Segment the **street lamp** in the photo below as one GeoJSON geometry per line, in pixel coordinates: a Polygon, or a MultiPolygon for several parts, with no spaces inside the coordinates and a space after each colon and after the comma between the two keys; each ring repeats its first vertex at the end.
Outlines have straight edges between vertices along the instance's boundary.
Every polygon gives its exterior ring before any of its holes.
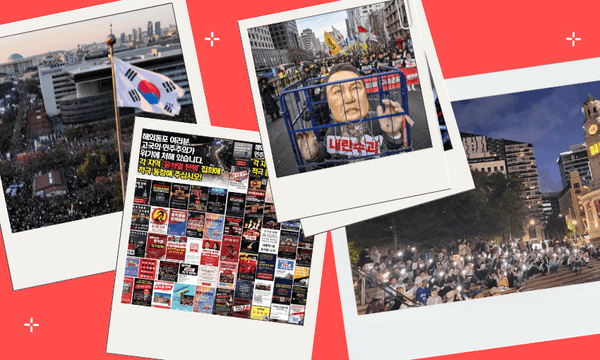
{"type": "Polygon", "coordinates": [[[575,243],[579,242],[578,241],[577,232],[577,222],[576,220],[572,220],[572,224],[574,225],[575,231],[575,243]]]}

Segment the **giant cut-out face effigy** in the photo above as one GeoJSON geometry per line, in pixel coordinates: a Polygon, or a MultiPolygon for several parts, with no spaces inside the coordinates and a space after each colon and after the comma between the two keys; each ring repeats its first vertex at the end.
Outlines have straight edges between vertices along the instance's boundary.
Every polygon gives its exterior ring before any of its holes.
{"type": "MultiPolygon", "coordinates": [[[[345,122],[363,119],[366,117],[369,111],[369,105],[365,85],[362,80],[355,80],[327,86],[326,90],[328,103],[333,119],[338,122],[345,122]]],[[[360,77],[351,71],[339,71],[330,76],[328,83],[360,77]]]]}

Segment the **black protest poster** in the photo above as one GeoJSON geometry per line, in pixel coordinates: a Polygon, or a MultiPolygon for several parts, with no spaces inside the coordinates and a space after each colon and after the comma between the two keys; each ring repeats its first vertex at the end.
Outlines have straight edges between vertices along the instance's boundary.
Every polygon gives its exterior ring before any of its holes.
{"type": "Polygon", "coordinates": [[[143,179],[136,179],[134,194],[134,198],[133,203],[137,204],[149,205],[150,190],[151,180],[143,179]]]}
{"type": "Polygon", "coordinates": [[[188,209],[188,203],[190,195],[190,185],[185,184],[181,184],[173,183],[171,191],[170,207],[175,209],[186,210],[188,209]]]}
{"type": "Polygon", "coordinates": [[[157,206],[165,207],[169,207],[170,202],[171,186],[170,182],[154,180],[151,185],[150,200],[150,205],[157,206]]]}

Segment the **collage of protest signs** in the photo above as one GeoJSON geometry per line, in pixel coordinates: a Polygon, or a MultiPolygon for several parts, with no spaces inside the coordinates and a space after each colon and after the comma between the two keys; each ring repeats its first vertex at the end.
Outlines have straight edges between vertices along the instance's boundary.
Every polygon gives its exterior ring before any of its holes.
{"type": "Polygon", "coordinates": [[[0,25],[0,136],[0,229],[6,257],[0,263],[0,296],[12,305],[1,312],[6,328],[2,358],[101,359],[118,356],[163,359],[205,358],[263,360],[266,354],[293,359],[477,359],[590,357],[599,338],[595,302],[600,292],[600,212],[599,167],[593,164],[600,141],[600,56],[589,49],[594,4],[588,0],[584,11],[560,8],[560,28],[538,23],[539,6],[510,1],[499,8],[469,0],[449,4],[427,0],[354,0],[287,3],[270,0],[233,5],[176,0],[65,1],[49,4],[35,0],[26,11],[8,2],[0,25]],[[578,183],[573,173],[569,185],[546,192],[548,175],[556,187],[564,185],[556,166],[567,150],[587,153],[591,179],[578,183]],[[566,226],[567,236],[550,235],[543,193],[557,197],[556,222],[566,226]],[[508,17],[511,23],[526,23],[534,44],[511,40],[522,34],[522,27],[502,27],[508,17]],[[527,181],[539,204],[531,205],[516,170],[527,170],[527,181]],[[512,57],[487,56],[497,48],[511,49],[512,57]],[[457,34],[468,35],[470,46],[456,47],[457,34]],[[87,294],[76,301],[65,301],[65,294],[87,294]],[[576,214],[581,204],[580,222],[566,219],[576,214]]]}
{"type": "Polygon", "coordinates": [[[135,188],[124,282],[121,302],[134,305],[297,324],[303,325],[314,237],[304,237],[299,221],[278,223],[268,182],[268,176],[261,144],[257,144],[157,131],[144,131],[135,188]],[[216,166],[201,165],[212,161],[216,166]]]}

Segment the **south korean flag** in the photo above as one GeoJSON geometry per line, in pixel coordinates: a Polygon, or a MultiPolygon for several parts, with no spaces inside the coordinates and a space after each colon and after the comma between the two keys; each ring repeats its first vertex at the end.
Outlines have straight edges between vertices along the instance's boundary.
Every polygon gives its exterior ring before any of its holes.
{"type": "Polygon", "coordinates": [[[179,114],[181,107],[176,99],[184,97],[185,91],[166,76],[139,68],[114,57],[114,66],[117,91],[117,105],[120,107],[135,107],[147,112],[174,116],[179,114]]]}

